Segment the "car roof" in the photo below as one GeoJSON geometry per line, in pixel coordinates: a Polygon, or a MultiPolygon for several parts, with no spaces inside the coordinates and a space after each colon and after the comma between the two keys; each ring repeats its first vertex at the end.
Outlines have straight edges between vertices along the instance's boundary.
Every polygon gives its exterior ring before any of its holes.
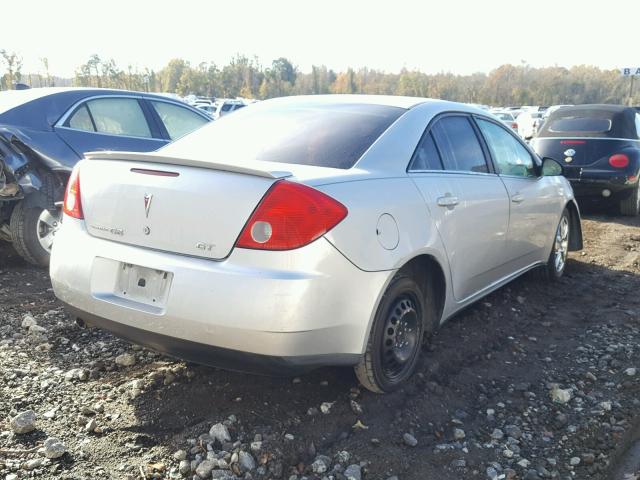
{"type": "Polygon", "coordinates": [[[172,102],[187,106],[187,104],[167,96],[135,91],[112,89],[77,87],[45,87],[22,90],[12,90],[0,92],[0,124],[19,126],[40,130],[49,130],[56,121],[70,108],[76,103],[89,97],[102,95],[106,96],[129,95],[172,102]]]}
{"type": "Polygon", "coordinates": [[[579,112],[582,111],[590,111],[599,110],[607,112],[616,113],[622,112],[633,109],[633,107],[623,106],[625,105],[607,104],[581,104],[583,105],[566,106],[562,106],[564,112],[570,110],[579,112]]]}
{"type": "Polygon", "coordinates": [[[592,137],[638,139],[638,132],[636,128],[636,118],[637,112],[635,108],[621,105],[603,104],[584,104],[586,105],[564,106],[555,110],[550,114],[549,118],[538,135],[540,137],[555,137],[568,136],[568,132],[554,132],[552,129],[554,122],[561,119],[578,115],[590,118],[602,118],[609,119],[612,123],[610,130],[606,132],[581,132],[580,136],[592,137]]]}
{"type": "Polygon", "coordinates": [[[366,104],[388,106],[408,109],[420,104],[427,102],[439,102],[439,100],[417,97],[382,95],[355,94],[330,94],[326,95],[309,95],[282,97],[267,100],[264,102],[274,103],[276,102],[284,104],[291,103],[305,103],[311,105],[334,104],[366,104]]]}

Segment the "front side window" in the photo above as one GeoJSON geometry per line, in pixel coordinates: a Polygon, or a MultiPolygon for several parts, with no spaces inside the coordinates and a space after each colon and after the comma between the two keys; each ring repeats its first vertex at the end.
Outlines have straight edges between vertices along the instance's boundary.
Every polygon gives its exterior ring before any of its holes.
{"type": "Polygon", "coordinates": [[[504,175],[526,177],[537,177],[534,162],[532,156],[524,146],[512,135],[502,127],[492,122],[480,119],[478,119],[477,123],[484,137],[499,173],[504,175]]]}
{"type": "Polygon", "coordinates": [[[205,124],[208,121],[200,115],[186,108],[166,102],[156,101],[152,101],[151,103],[164,125],[171,140],[175,140],[195,130],[205,124]]]}
{"type": "MultiPolygon", "coordinates": [[[[85,105],[93,120],[96,132],[114,135],[130,136],[151,138],[152,136],[147,122],[141,107],[137,100],[132,98],[101,98],[88,101],[85,105]]],[[[68,125],[73,128],[72,123],[78,113],[75,113],[68,125]]]]}
{"type": "Polygon", "coordinates": [[[475,132],[469,120],[466,116],[448,116],[436,122],[431,131],[434,137],[435,142],[442,155],[442,160],[445,170],[453,171],[483,173],[487,173],[488,169],[482,148],[475,132]]]}

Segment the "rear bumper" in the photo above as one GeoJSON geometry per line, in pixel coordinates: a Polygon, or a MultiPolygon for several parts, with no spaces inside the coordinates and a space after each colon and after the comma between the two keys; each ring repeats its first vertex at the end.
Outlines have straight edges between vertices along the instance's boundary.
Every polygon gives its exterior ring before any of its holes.
{"type": "Polygon", "coordinates": [[[576,197],[580,198],[605,199],[618,201],[627,198],[637,186],[637,181],[629,183],[627,175],[622,175],[617,173],[605,172],[591,172],[588,170],[583,170],[580,178],[569,178],[573,190],[576,197]],[[607,189],[611,194],[606,198],[602,193],[607,189]]]}
{"type": "Polygon", "coordinates": [[[274,373],[281,368],[290,370],[309,369],[317,366],[355,364],[364,350],[370,323],[380,295],[393,272],[364,272],[353,265],[323,237],[301,249],[285,252],[270,252],[236,249],[223,261],[189,257],[122,244],[94,237],[88,234],[82,222],[65,216],[62,228],[57,233],[50,264],[50,273],[55,294],[67,305],[72,314],[150,348],[193,361],[235,370],[252,371],[274,373]],[[117,295],[118,276],[123,264],[131,264],[172,274],[171,284],[161,304],[150,305],[133,301],[117,295]]]}
{"type": "Polygon", "coordinates": [[[233,350],[155,333],[97,316],[65,304],[67,311],[75,317],[85,322],[87,326],[102,328],[111,332],[119,337],[137,344],[144,345],[158,352],[191,362],[235,371],[269,375],[282,375],[303,373],[318,367],[330,365],[335,366],[351,366],[358,363],[361,356],[357,354],[305,355],[288,357],[282,356],[271,356],[233,350]]]}

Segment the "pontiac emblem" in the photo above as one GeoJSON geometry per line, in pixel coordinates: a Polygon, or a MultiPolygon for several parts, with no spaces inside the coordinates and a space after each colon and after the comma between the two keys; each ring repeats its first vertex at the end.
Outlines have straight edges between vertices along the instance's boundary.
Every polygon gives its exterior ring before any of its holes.
{"type": "Polygon", "coordinates": [[[144,197],[144,202],[145,214],[146,218],[148,218],[152,200],[153,196],[152,194],[145,194],[144,197]]]}

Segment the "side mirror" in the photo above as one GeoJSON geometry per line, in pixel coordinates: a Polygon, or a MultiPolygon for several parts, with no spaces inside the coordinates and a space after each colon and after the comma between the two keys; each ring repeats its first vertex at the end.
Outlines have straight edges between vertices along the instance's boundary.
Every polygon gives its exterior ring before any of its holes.
{"type": "Polygon", "coordinates": [[[542,176],[559,176],[563,175],[563,168],[561,164],[555,160],[548,157],[542,158],[542,165],[540,171],[542,176]]]}

